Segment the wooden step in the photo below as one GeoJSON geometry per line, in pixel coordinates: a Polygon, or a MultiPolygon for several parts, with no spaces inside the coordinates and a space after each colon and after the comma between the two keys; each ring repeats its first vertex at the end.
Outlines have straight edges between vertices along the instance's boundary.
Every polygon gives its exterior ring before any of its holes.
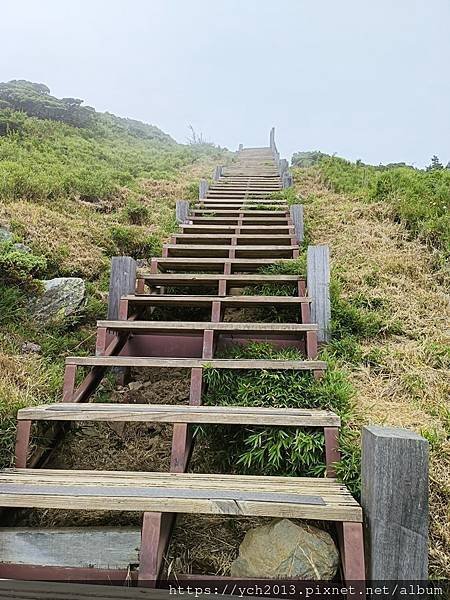
{"type": "Polygon", "coordinates": [[[181,229],[183,232],[200,234],[209,233],[231,233],[235,234],[236,230],[239,229],[239,235],[244,234],[259,234],[263,235],[282,234],[290,234],[295,235],[294,226],[287,224],[283,226],[270,225],[266,226],[250,225],[243,225],[239,227],[236,225],[204,225],[182,224],[181,229]]]}
{"type": "Polygon", "coordinates": [[[245,295],[231,296],[184,295],[179,295],[151,294],[147,295],[143,294],[135,295],[126,295],[122,298],[130,303],[152,306],[171,305],[197,307],[207,306],[215,302],[219,302],[226,307],[229,307],[268,306],[296,305],[304,303],[310,304],[312,299],[302,296],[249,296],[245,295]]]}
{"type": "MultiPolygon", "coordinates": [[[[223,272],[225,265],[230,264],[231,272],[248,271],[257,271],[262,267],[274,264],[274,259],[266,258],[253,258],[240,259],[218,258],[158,258],[153,260],[160,270],[165,271],[202,271],[223,272]]],[[[290,261],[293,259],[277,259],[276,263],[288,260],[290,261]]]]}
{"type": "Polygon", "coordinates": [[[209,217],[232,217],[237,218],[242,217],[245,219],[252,218],[266,218],[285,219],[290,217],[288,211],[268,210],[251,209],[247,210],[243,208],[231,208],[229,207],[224,209],[199,209],[195,208],[190,211],[189,217],[192,221],[196,218],[204,216],[209,217]]]}
{"type": "Polygon", "coordinates": [[[171,286],[176,287],[183,286],[206,286],[213,285],[218,286],[219,281],[226,281],[227,289],[231,287],[244,287],[250,285],[262,285],[276,283],[281,285],[288,284],[296,285],[300,281],[304,281],[299,276],[293,275],[275,275],[253,274],[233,274],[229,275],[219,274],[198,273],[194,274],[146,273],[142,273],[138,276],[144,280],[147,285],[154,286],[171,286]]]}
{"type": "Polygon", "coordinates": [[[66,357],[66,365],[73,365],[90,367],[131,367],[154,368],[206,368],[238,370],[287,370],[310,371],[322,371],[326,369],[326,362],[322,361],[304,360],[292,361],[294,360],[269,360],[243,359],[239,360],[229,359],[176,358],[142,357],[114,356],[103,356],[96,357],[93,356],[89,357],[66,357]]]}
{"type": "MultiPolygon", "coordinates": [[[[57,578],[51,567],[47,569],[40,564],[37,569],[32,565],[21,572],[21,580],[7,579],[0,579],[0,600],[168,600],[168,589],[150,589],[143,587],[129,587],[134,575],[133,564],[129,565],[126,569],[115,571],[108,570],[100,571],[100,576],[105,585],[82,583],[72,583],[72,581],[85,581],[88,574],[95,578],[96,562],[92,566],[82,571],[82,575],[72,572],[71,577],[65,569],[65,578],[71,579],[71,583],[47,582],[57,578]],[[47,579],[47,581],[40,580],[32,581],[32,577],[47,579]],[[110,585],[114,579],[117,585],[110,585]],[[105,584],[109,580],[109,585],[105,584]]],[[[0,573],[5,577],[17,575],[17,567],[13,564],[0,564],[0,573]]],[[[202,600],[217,600],[217,594],[202,594],[202,600]]],[[[223,600],[236,600],[233,596],[220,594],[223,600]]],[[[139,540],[140,532],[138,528],[136,536],[139,540]]],[[[39,544],[38,532],[36,546],[39,544]]],[[[178,575],[179,580],[183,575],[178,575]]]]}
{"type": "Polygon", "coordinates": [[[144,473],[101,471],[81,471],[30,469],[6,469],[0,473],[0,502],[3,507],[30,508],[56,508],[66,510],[94,510],[205,514],[221,514],[241,516],[260,516],[354,522],[362,522],[362,511],[347,489],[331,478],[305,478],[173,473],[144,473]]]}
{"type": "Polygon", "coordinates": [[[179,241],[185,244],[207,244],[230,245],[232,241],[236,241],[236,245],[239,246],[247,244],[253,244],[258,245],[263,241],[265,245],[273,244],[276,245],[291,245],[292,243],[293,236],[280,234],[271,235],[267,234],[255,234],[251,235],[245,234],[230,235],[219,234],[213,235],[205,234],[201,235],[197,234],[177,234],[172,237],[177,244],[179,239],[179,241]]]}
{"type": "Polygon", "coordinates": [[[255,215],[259,216],[268,214],[277,216],[281,215],[285,216],[288,211],[285,204],[273,204],[259,205],[259,203],[253,203],[253,205],[244,201],[236,203],[234,202],[229,202],[222,204],[216,204],[207,202],[209,203],[199,203],[194,205],[190,211],[189,215],[198,214],[206,214],[213,213],[217,216],[234,216],[234,213],[248,215],[255,215]],[[269,207],[272,206],[269,210],[265,210],[265,207],[269,207]]]}
{"type": "Polygon", "coordinates": [[[207,244],[203,245],[189,244],[164,244],[163,247],[169,257],[212,257],[227,258],[230,254],[230,250],[233,250],[236,258],[257,258],[261,257],[276,258],[293,258],[293,252],[298,251],[298,245],[281,246],[273,245],[262,246],[260,245],[225,245],[207,244]]]}
{"type": "Polygon", "coordinates": [[[185,423],[259,425],[290,426],[295,427],[340,427],[340,418],[332,411],[309,409],[293,409],[256,407],[169,405],[94,403],[87,404],[67,403],[55,403],[21,409],[17,416],[18,420],[76,421],[138,422],[185,423]]]}
{"type": "Polygon", "coordinates": [[[175,331],[180,333],[190,333],[198,331],[202,332],[208,330],[223,332],[245,332],[252,333],[256,332],[265,333],[291,333],[293,334],[314,331],[318,331],[318,324],[282,323],[248,322],[197,322],[158,321],[98,320],[97,327],[106,329],[117,332],[125,331],[135,333],[144,332],[171,333],[175,331]]]}
{"type": "MultiPolygon", "coordinates": [[[[286,215],[284,218],[263,216],[256,216],[254,217],[247,215],[242,218],[242,226],[251,225],[288,225],[288,218],[286,215]]],[[[189,219],[192,224],[223,224],[227,225],[232,224],[238,224],[239,220],[238,217],[228,216],[219,217],[209,216],[194,216],[189,219]]]]}
{"type": "MultiPolygon", "coordinates": [[[[127,571],[131,565],[139,564],[140,527],[105,527],[32,528],[14,527],[0,528],[0,559],[1,563],[20,565],[40,565],[44,564],[48,567],[58,567],[114,570],[118,569],[127,571]]],[[[12,594],[10,600],[22,600],[23,597],[12,594]]],[[[59,600],[64,600],[67,594],[63,594],[59,600]]],[[[47,596],[35,596],[43,600],[47,596]]]]}

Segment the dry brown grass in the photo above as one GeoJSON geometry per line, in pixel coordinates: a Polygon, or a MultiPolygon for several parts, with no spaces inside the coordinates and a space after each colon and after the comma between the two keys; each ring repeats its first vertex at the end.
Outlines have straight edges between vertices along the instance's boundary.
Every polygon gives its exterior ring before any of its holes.
{"type": "Polygon", "coordinates": [[[342,283],[344,295],[353,296],[360,294],[369,299],[381,299],[387,307],[388,322],[400,324],[403,333],[365,341],[364,350],[373,352],[376,357],[376,364],[370,367],[354,367],[348,374],[357,391],[357,405],[358,417],[362,423],[383,424],[409,428],[425,435],[431,443],[430,488],[431,517],[430,530],[430,571],[436,575],[450,578],[450,415],[449,398],[450,384],[448,367],[449,347],[449,298],[446,292],[446,273],[438,268],[436,259],[425,246],[410,237],[403,225],[394,222],[389,207],[380,203],[370,204],[331,192],[323,185],[317,172],[313,169],[297,171],[296,187],[299,193],[306,198],[305,215],[313,243],[327,243],[331,247],[333,271],[342,283]]]}

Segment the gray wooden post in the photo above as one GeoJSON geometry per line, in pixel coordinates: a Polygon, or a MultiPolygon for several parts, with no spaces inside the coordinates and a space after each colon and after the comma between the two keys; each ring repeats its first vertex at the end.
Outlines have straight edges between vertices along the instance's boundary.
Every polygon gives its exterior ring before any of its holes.
{"type": "Polygon", "coordinates": [[[331,304],[330,303],[330,254],[328,245],[318,245],[316,246],[308,246],[307,253],[307,284],[308,296],[312,299],[311,308],[311,322],[319,325],[318,336],[318,342],[328,342],[330,338],[331,304]]]}
{"type": "Polygon", "coordinates": [[[208,181],[205,179],[201,179],[199,183],[199,199],[205,199],[209,188],[208,181]]]}
{"type": "Polygon", "coordinates": [[[374,426],[363,427],[362,442],[362,505],[364,513],[368,579],[373,580],[428,580],[428,443],[424,438],[412,431],[406,429],[374,426]]]}
{"type": "Polygon", "coordinates": [[[282,186],[283,188],[287,188],[292,187],[293,183],[293,179],[291,173],[287,170],[282,173],[282,186]]]}
{"type": "Polygon", "coordinates": [[[272,127],[270,131],[270,147],[274,153],[276,151],[275,138],[275,127],[272,127]]]}
{"type": "Polygon", "coordinates": [[[243,149],[243,144],[239,144],[238,151],[244,150],[243,149]]]}
{"type": "Polygon", "coordinates": [[[189,202],[185,200],[177,200],[176,203],[176,217],[177,223],[181,224],[182,223],[186,223],[189,219],[189,212],[190,208],[189,206],[189,202]]]}
{"type": "Polygon", "coordinates": [[[135,292],[136,280],[136,262],[133,258],[125,256],[120,256],[116,257],[112,257],[108,301],[108,320],[117,320],[119,316],[119,305],[121,297],[135,292]]]}
{"type": "Polygon", "coordinates": [[[280,162],[280,175],[283,176],[284,174],[288,169],[288,163],[287,159],[281,159],[280,162]]]}
{"type": "Polygon", "coordinates": [[[303,243],[304,239],[304,212],[303,205],[297,204],[295,205],[291,205],[290,210],[290,214],[294,225],[296,238],[299,244],[303,243]]]}
{"type": "Polygon", "coordinates": [[[219,165],[215,167],[215,169],[213,177],[214,181],[218,181],[222,175],[223,173],[223,166],[219,166],[219,165]]]}

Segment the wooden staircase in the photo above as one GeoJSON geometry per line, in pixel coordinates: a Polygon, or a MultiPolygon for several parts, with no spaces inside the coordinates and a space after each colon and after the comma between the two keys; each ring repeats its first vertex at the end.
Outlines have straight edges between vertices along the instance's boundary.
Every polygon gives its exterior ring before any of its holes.
{"type": "MultiPolygon", "coordinates": [[[[270,194],[282,190],[282,181],[273,148],[244,149],[192,208],[177,234],[163,248],[162,257],[152,258],[150,271],[137,277],[134,293],[122,295],[117,318],[98,321],[96,356],[67,358],[62,403],[21,409],[18,414],[16,468],[0,472],[0,504],[8,508],[60,508],[71,510],[143,511],[139,567],[131,574],[141,585],[156,586],[176,513],[281,517],[335,521],[341,548],[343,574],[347,581],[364,580],[362,510],[345,487],[334,479],[334,464],[339,458],[338,442],[339,418],[329,410],[202,406],[205,368],[248,370],[301,370],[321,378],[327,363],[317,359],[317,324],[311,322],[311,299],[306,294],[306,282],[296,275],[267,275],[259,272],[262,266],[299,257],[299,245],[288,205],[270,194]],[[67,471],[33,468],[39,464],[28,457],[31,426],[34,421],[164,422],[174,424],[170,473],[67,471]],[[302,478],[198,474],[186,473],[193,441],[190,425],[198,423],[320,428],[324,431],[326,478],[302,478]],[[189,406],[87,403],[108,369],[120,367],[123,383],[130,377],[131,368],[185,368],[191,371],[189,406]],[[304,360],[240,360],[217,358],[217,353],[229,345],[261,340],[282,347],[290,346],[303,351],[304,360]],[[296,317],[292,322],[235,322],[228,309],[290,307],[296,317]],[[206,308],[210,317],[205,321],[160,321],[151,319],[156,307],[206,308]],[[265,285],[292,286],[292,295],[244,295],[244,287],[265,285]],[[79,370],[89,369],[78,386],[79,370]]],[[[125,566],[121,569],[58,567],[47,564],[27,564],[26,558],[14,563],[0,555],[0,577],[31,579],[122,579],[131,575],[125,566]]]]}

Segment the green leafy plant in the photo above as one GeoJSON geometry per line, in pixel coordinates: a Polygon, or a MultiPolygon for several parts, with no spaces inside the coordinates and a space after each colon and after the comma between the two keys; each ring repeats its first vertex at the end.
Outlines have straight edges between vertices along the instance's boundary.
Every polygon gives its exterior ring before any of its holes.
{"type": "Polygon", "coordinates": [[[41,276],[45,273],[47,266],[47,262],[44,257],[21,251],[14,248],[13,243],[0,243],[0,280],[6,283],[14,284],[21,283],[29,284],[33,282],[34,278],[41,276]]]}
{"type": "Polygon", "coordinates": [[[141,203],[136,200],[129,200],[124,210],[124,214],[125,218],[129,223],[137,225],[143,225],[149,221],[150,215],[150,211],[148,207],[141,203]]]}

